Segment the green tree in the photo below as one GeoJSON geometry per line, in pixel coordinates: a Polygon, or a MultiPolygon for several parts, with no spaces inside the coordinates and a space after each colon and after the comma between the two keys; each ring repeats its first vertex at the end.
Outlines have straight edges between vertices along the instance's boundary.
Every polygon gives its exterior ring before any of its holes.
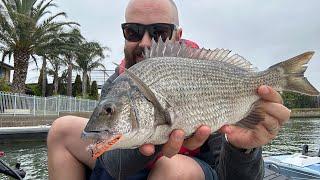
{"type": "Polygon", "coordinates": [[[59,81],[59,71],[62,65],[62,63],[61,59],[60,59],[56,57],[52,58],[51,59],[50,57],[49,62],[51,66],[52,67],[47,69],[49,70],[47,70],[49,75],[52,76],[53,76],[53,94],[56,95],[58,94],[58,89],[59,85],[58,87],[59,81]]]}
{"type": "Polygon", "coordinates": [[[42,52],[41,48],[50,47],[45,44],[51,43],[52,39],[58,38],[57,31],[66,25],[76,24],[72,22],[61,22],[55,19],[66,15],[63,11],[53,15],[49,15],[52,13],[47,9],[57,6],[51,2],[53,1],[41,0],[1,0],[0,23],[0,49],[3,53],[2,61],[7,55],[10,59],[13,55],[14,65],[14,70],[12,87],[12,91],[23,93],[25,89],[25,82],[29,63],[29,59],[31,56],[35,62],[36,58],[32,55],[42,52]]]}
{"type": "Polygon", "coordinates": [[[39,89],[41,92],[41,94],[36,94],[44,97],[47,95],[47,89],[46,89],[48,82],[46,74],[42,73],[45,71],[41,69],[40,70],[40,74],[38,78],[38,85],[39,89]],[[43,91],[43,85],[45,89],[43,91]]]}
{"type": "Polygon", "coordinates": [[[47,70],[43,72],[45,73],[49,72],[48,73],[53,76],[53,85],[54,89],[53,90],[53,94],[57,94],[58,90],[58,83],[59,71],[64,64],[68,65],[69,62],[66,57],[69,56],[79,50],[79,44],[74,42],[80,41],[79,42],[83,39],[79,30],[75,28],[73,28],[73,29],[69,31],[65,31],[61,28],[56,34],[57,38],[50,41],[51,42],[44,45],[47,46],[40,49],[42,50],[38,52],[43,58],[42,69],[46,69],[47,70]],[[51,68],[47,68],[47,61],[45,60],[49,60],[48,61],[51,66],[51,68]]]}
{"type": "Polygon", "coordinates": [[[63,57],[63,61],[67,66],[67,94],[68,96],[72,96],[72,74],[75,60],[78,54],[83,52],[83,50],[81,46],[81,44],[83,40],[82,36],[79,30],[77,29],[72,29],[69,33],[73,35],[67,38],[66,37],[65,43],[73,46],[72,47],[69,51],[66,51],[62,53],[63,57]]]}
{"type": "Polygon", "coordinates": [[[284,101],[284,105],[289,108],[315,108],[317,105],[316,101],[316,97],[309,96],[300,94],[299,93],[291,92],[283,92],[282,95],[282,97],[284,101]]]}
{"type": "Polygon", "coordinates": [[[90,86],[91,80],[88,74],[87,73],[87,77],[86,80],[87,78],[86,89],[88,92],[86,93],[90,95],[91,89],[91,84],[90,86]]]}
{"type": "Polygon", "coordinates": [[[58,78],[58,94],[63,95],[67,95],[67,86],[66,88],[67,82],[67,71],[63,71],[62,75],[58,78]]]}
{"type": "Polygon", "coordinates": [[[74,97],[81,96],[82,90],[82,84],[80,75],[77,75],[75,79],[75,81],[73,91],[73,95],[74,97]]]}
{"type": "Polygon", "coordinates": [[[98,90],[97,82],[95,81],[93,81],[91,87],[90,94],[90,98],[96,100],[98,100],[99,97],[98,90]]]}
{"type": "Polygon", "coordinates": [[[87,97],[87,85],[86,85],[88,81],[88,72],[92,71],[92,70],[100,68],[105,69],[105,66],[101,63],[104,57],[105,57],[104,52],[104,50],[108,50],[110,49],[106,47],[102,47],[99,43],[95,42],[85,42],[81,45],[83,52],[77,54],[77,58],[76,62],[77,64],[76,68],[82,71],[83,83],[82,89],[83,97],[87,97]]]}
{"type": "MultiPolygon", "coordinates": [[[[76,51],[79,47],[77,44],[71,43],[68,42],[70,38],[79,39],[80,41],[83,37],[79,34],[75,34],[71,32],[65,32],[62,30],[58,30],[56,33],[56,38],[51,40],[47,43],[43,45],[43,47],[37,49],[37,54],[41,56],[42,56],[42,68],[44,76],[42,77],[46,77],[47,73],[49,73],[47,66],[47,59],[52,66],[53,67],[57,69],[52,72],[53,73],[54,79],[54,94],[58,93],[57,92],[58,85],[57,84],[58,73],[56,70],[59,70],[61,65],[62,65],[63,60],[61,56],[72,51],[76,51]]],[[[44,93],[46,89],[46,85],[43,79],[42,91],[44,95],[44,93]]]]}
{"type": "Polygon", "coordinates": [[[43,56],[42,59],[43,59],[41,71],[42,75],[42,82],[41,86],[42,96],[44,97],[46,96],[47,88],[48,81],[47,78],[47,68],[46,70],[47,64],[47,60],[45,56],[43,56]]]}

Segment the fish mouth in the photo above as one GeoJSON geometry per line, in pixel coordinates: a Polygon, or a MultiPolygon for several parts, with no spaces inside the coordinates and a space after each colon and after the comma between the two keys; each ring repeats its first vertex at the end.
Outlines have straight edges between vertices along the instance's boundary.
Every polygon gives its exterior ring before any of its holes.
{"type": "Polygon", "coordinates": [[[96,139],[94,143],[90,144],[88,147],[88,151],[92,153],[91,154],[94,160],[100,156],[105,152],[109,150],[112,146],[118,142],[120,142],[119,141],[123,135],[121,134],[117,134],[119,135],[114,135],[110,137],[110,135],[108,139],[96,139]]]}
{"type": "Polygon", "coordinates": [[[91,140],[92,143],[89,145],[87,149],[91,154],[94,160],[95,159],[97,158],[105,152],[109,150],[112,146],[118,142],[121,138],[123,136],[122,133],[111,133],[111,131],[107,130],[103,130],[105,131],[89,131],[91,132],[84,131],[82,132],[81,137],[82,139],[91,140]]]}
{"type": "Polygon", "coordinates": [[[111,139],[109,138],[113,136],[116,135],[116,133],[112,133],[110,130],[96,131],[88,131],[84,130],[81,135],[81,138],[84,139],[89,139],[93,140],[102,139],[111,139]]]}

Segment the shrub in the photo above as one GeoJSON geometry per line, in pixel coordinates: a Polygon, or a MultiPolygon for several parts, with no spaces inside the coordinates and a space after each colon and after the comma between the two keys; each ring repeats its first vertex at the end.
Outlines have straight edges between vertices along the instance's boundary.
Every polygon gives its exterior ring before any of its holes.
{"type": "Polygon", "coordinates": [[[4,78],[0,78],[0,91],[9,92],[10,92],[11,88],[9,84],[8,85],[8,81],[7,83],[4,78]]]}
{"type": "Polygon", "coordinates": [[[74,97],[81,96],[82,96],[82,83],[80,75],[77,75],[75,81],[75,83],[74,83],[72,91],[73,91],[72,94],[74,97]]]}
{"type": "Polygon", "coordinates": [[[93,81],[91,86],[90,93],[90,99],[97,100],[98,100],[99,97],[98,90],[97,82],[95,81],[93,81]]]}
{"type": "Polygon", "coordinates": [[[27,94],[38,96],[42,96],[42,91],[41,87],[37,84],[27,84],[26,86],[28,90],[27,92],[26,90],[27,94]],[[32,92],[29,92],[30,91],[32,92]]]}

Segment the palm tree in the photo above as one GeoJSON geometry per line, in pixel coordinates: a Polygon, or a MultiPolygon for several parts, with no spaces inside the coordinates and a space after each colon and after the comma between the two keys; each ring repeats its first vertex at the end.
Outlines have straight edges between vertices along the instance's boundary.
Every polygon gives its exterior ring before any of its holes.
{"type": "MultiPolygon", "coordinates": [[[[42,46],[37,53],[37,54],[42,56],[43,60],[42,65],[43,74],[42,93],[44,97],[46,90],[45,78],[47,74],[47,60],[49,60],[49,62],[52,58],[54,62],[54,64],[50,64],[59,69],[61,67],[56,67],[57,65],[62,66],[63,58],[62,60],[61,56],[69,54],[72,52],[78,51],[79,47],[79,45],[78,44],[73,42],[69,42],[71,38],[75,41],[82,41],[83,37],[82,37],[79,30],[75,29],[72,30],[68,32],[63,31],[63,29],[62,29],[56,32],[56,38],[55,38],[51,40],[47,43],[42,46]],[[74,31],[76,31],[80,33],[74,33],[74,31]],[[61,62],[56,62],[59,61],[61,62]]],[[[57,80],[58,76],[58,72],[54,74],[54,80],[57,80]]],[[[54,84],[57,85],[54,87],[58,88],[58,84],[54,84]]],[[[56,91],[57,93],[57,88],[56,91]]]]}
{"type": "Polygon", "coordinates": [[[48,75],[54,76],[53,77],[53,88],[54,86],[53,94],[56,95],[58,94],[59,75],[59,71],[61,70],[61,66],[64,64],[61,58],[57,57],[50,57],[52,58],[48,58],[48,60],[51,66],[51,68],[47,68],[48,75]]]}
{"type": "Polygon", "coordinates": [[[36,60],[33,55],[42,51],[40,48],[49,47],[45,45],[57,37],[57,32],[63,27],[72,25],[77,23],[71,22],[60,22],[55,20],[61,16],[66,16],[65,12],[62,12],[52,15],[48,8],[57,6],[50,0],[1,0],[2,9],[0,13],[0,49],[3,53],[2,61],[7,56],[13,56],[14,64],[14,71],[12,87],[12,91],[23,93],[25,89],[25,83],[29,62],[29,58],[32,57],[35,62],[36,60]]]}
{"type": "Polygon", "coordinates": [[[84,38],[82,36],[79,30],[77,29],[73,29],[67,33],[74,35],[65,39],[65,43],[71,46],[72,48],[67,51],[62,52],[62,54],[64,57],[63,61],[67,66],[67,96],[72,96],[72,73],[75,60],[78,54],[83,52],[81,45],[82,42],[84,38]]]}
{"type": "Polygon", "coordinates": [[[104,51],[105,50],[110,50],[110,49],[106,47],[102,47],[99,43],[95,42],[85,42],[80,46],[83,48],[81,48],[83,52],[77,54],[77,58],[76,62],[77,64],[76,68],[82,71],[82,76],[83,80],[82,85],[82,91],[83,97],[87,97],[87,90],[88,72],[89,72],[95,69],[100,68],[105,69],[105,66],[101,63],[104,58],[105,58],[104,51]]]}

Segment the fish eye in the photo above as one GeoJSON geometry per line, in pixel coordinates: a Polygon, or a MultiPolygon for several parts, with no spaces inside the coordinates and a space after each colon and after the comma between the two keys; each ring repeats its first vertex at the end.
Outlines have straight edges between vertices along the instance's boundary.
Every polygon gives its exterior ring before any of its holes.
{"type": "Polygon", "coordinates": [[[106,110],[107,114],[112,114],[113,113],[113,109],[111,107],[107,107],[106,110]]]}
{"type": "Polygon", "coordinates": [[[104,114],[110,116],[114,114],[115,112],[115,106],[113,105],[107,105],[105,106],[104,106],[103,110],[104,114]]]}

